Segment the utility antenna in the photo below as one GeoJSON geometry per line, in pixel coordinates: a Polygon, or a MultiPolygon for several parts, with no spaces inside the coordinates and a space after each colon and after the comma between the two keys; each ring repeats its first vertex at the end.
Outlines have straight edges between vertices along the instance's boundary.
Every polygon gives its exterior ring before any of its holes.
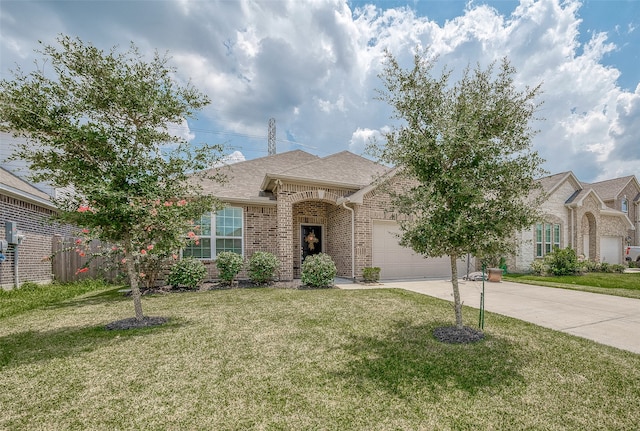
{"type": "Polygon", "coordinates": [[[276,131],[275,118],[271,118],[269,119],[268,128],[268,155],[275,155],[276,153],[276,131]]]}

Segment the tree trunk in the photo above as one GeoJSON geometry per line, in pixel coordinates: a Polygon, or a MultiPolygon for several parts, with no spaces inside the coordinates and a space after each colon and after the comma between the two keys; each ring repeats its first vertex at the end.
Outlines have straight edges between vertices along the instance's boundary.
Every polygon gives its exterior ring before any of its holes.
{"type": "Polygon", "coordinates": [[[451,263],[452,283],[454,298],[454,306],[456,321],[456,328],[463,329],[462,310],[462,305],[460,297],[459,287],[458,283],[457,264],[457,256],[451,254],[450,259],[451,263]]]}
{"type": "Polygon", "coordinates": [[[125,256],[126,262],[125,262],[134,305],[135,317],[137,321],[142,321],[144,318],[141,300],[141,294],[138,282],[138,275],[136,271],[136,267],[132,251],[132,245],[130,241],[127,241],[127,246],[125,256]]]}

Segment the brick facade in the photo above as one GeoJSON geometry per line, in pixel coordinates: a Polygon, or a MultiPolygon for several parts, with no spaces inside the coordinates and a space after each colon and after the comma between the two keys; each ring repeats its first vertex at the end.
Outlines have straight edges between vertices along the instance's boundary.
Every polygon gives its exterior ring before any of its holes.
{"type": "MultiPolygon", "coordinates": [[[[543,217],[542,222],[560,225],[561,233],[560,248],[572,247],[578,255],[593,261],[601,261],[602,237],[616,237],[622,250],[628,236],[632,243],[639,244],[638,202],[633,202],[639,191],[635,181],[630,181],[614,200],[602,201],[597,194],[586,185],[581,184],[571,175],[565,178],[552,191],[541,205],[540,209],[543,217]],[[626,197],[628,201],[627,220],[621,211],[622,200],[626,197]]],[[[535,250],[535,229],[531,227],[516,234],[517,254],[508,259],[509,267],[519,272],[529,271],[532,262],[536,259],[535,250]]]]}
{"type": "MultiPolygon", "coordinates": [[[[8,195],[0,194],[0,239],[5,239],[5,221],[14,221],[18,223],[18,228],[24,235],[24,239],[18,247],[18,283],[28,282],[47,283],[53,280],[51,264],[46,258],[51,255],[53,236],[57,234],[66,235],[71,235],[71,228],[52,224],[47,220],[55,212],[51,209],[8,195]]],[[[0,288],[10,288],[14,286],[15,279],[14,275],[15,248],[11,245],[9,251],[5,252],[6,260],[0,264],[0,288]]]]}

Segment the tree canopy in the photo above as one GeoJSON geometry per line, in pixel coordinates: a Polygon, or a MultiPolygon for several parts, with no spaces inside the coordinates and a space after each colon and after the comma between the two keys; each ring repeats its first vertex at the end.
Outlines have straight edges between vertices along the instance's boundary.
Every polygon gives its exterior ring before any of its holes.
{"type": "Polygon", "coordinates": [[[72,190],[53,199],[59,209],[56,220],[83,228],[92,236],[112,244],[122,253],[133,294],[137,320],[143,318],[139,292],[140,264],[149,253],[164,254],[176,253],[184,243],[190,224],[206,211],[215,209],[218,201],[202,194],[191,177],[201,175],[221,157],[221,147],[208,145],[192,146],[178,134],[178,127],[211,101],[190,84],[180,84],[167,56],[156,53],[149,62],[134,45],[120,54],[115,48],[105,52],[76,38],[60,35],[57,46],[42,44],[43,63],[28,75],[19,69],[13,71],[13,80],[0,79],[0,128],[28,140],[19,145],[12,157],[27,161],[35,182],[46,180],[56,187],[72,190]]]}
{"type": "Polygon", "coordinates": [[[530,226],[539,218],[536,202],[531,200],[537,186],[535,180],[544,172],[541,167],[543,161],[532,147],[531,141],[535,133],[530,124],[539,106],[536,99],[540,92],[540,85],[519,92],[514,83],[515,71],[506,58],[498,65],[494,62],[486,68],[466,68],[457,82],[451,82],[452,71],[447,69],[437,76],[433,72],[438,61],[425,50],[415,54],[412,68],[403,69],[392,55],[387,53],[384,71],[380,76],[385,88],[379,90],[379,99],[388,102],[394,110],[394,117],[402,122],[384,134],[385,144],[372,144],[372,153],[382,161],[397,166],[399,175],[408,177],[412,186],[392,194],[395,210],[409,216],[401,223],[401,243],[426,257],[450,256],[457,326],[462,327],[461,305],[458,290],[456,260],[468,253],[482,259],[513,252],[515,241],[513,235],[517,230],[530,226]]]}

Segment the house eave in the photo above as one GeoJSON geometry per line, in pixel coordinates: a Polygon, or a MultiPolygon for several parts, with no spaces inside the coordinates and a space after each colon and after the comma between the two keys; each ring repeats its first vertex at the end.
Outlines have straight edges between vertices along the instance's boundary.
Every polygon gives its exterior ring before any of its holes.
{"type": "Polygon", "coordinates": [[[317,180],[277,174],[266,174],[264,179],[260,187],[261,190],[268,191],[272,191],[275,187],[277,180],[284,182],[310,186],[325,187],[330,187],[343,189],[357,190],[367,185],[363,185],[333,181],[323,180],[317,180]]]}
{"type": "Polygon", "coordinates": [[[0,184],[0,192],[9,196],[33,203],[52,210],[57,210],[57,208],[50,200],[41,198],[22,191],[18,189],[8,186],[4,184],[0,184]]]}
{"type": "Polygon", "coordinates": [[[220,201],[226,204],[248,205],[265,206],[277,206],[277,201],[272,199],[260,197],[244,198],[215,197],[220,201]]]}

